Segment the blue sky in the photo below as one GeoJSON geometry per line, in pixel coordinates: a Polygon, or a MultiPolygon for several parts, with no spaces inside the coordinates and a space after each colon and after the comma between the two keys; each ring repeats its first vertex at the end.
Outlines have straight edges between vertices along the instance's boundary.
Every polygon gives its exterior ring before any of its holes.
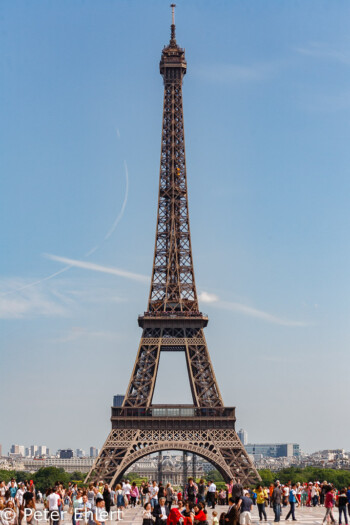
{"type": "MultiPolygon", "coordinates": [[[[226,405],[237,406],[237,427],[245,427],[252,442],[296,441],[306,450],[343,447],[350,451],[350,422],[343,416],[348,396],[350,288],[349,210],[350,152],[349,146],[350,74],[349,2],[342,1],[178,1],[176,17],[178,43],[185,48],[188,68],[183,87],[190,210],[194,262],[201,309],[211,317],[205,336],[226,405]]],[[[101,446],[110,429],[109,410],[113,394],[125,392],[141,335],[136,318],[146,307],[154,246],[163,90],[158,65],[163,45],[169,41],[170,9],[165,1],[63,0],[59,2],[6,0],[1,7],[1,99],[0,112],[1,175],[0,198],[0,349],[3,374],[1,382],[2,418],[0,441],[6,451],[11,444],[43,443],[53,448],[101,446]]],[[[184,361],[165,354],[161,359],[155,402],[185,402],[190,400],[184,361]]]]}

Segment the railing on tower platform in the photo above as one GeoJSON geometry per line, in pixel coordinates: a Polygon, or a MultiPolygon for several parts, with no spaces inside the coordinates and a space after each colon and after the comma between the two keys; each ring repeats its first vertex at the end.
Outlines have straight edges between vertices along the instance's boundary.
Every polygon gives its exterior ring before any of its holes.
{"type": "Polygon", "coordinates": [[[149,408],[135,407],[112,407],[112,418],[124,417],[147,418],[149,417],[158,418],[221,418],[235,419],[235,407],[197,407],[190,405],[153,405],[149,408]]]}

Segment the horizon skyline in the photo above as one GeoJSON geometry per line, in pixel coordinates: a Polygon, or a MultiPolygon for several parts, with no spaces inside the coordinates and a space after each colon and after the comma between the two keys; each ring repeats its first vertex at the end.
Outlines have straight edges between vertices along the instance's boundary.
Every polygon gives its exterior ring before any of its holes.
{"type": "MultiPolygon", "coordinates": [[[[298,444],[300,447],[300,453],[307,455],[322,451],[323,450],[345,450],[345,452],[350,453],[350,448],[348,451],[345,447],[329,448],[322,449],[310,451],[306,451],[301,447],[299,442],[292,442],[287,440],[276,442],[271,441],[267,442],[249,441],[243,446],[255,444],[259,445],[270,444],[298,444]]],[[[69,446],[57,448],[55,454],[50,453],[51,456],[57,455],[60,450],[72,450],[75,455],[77,450],[82,450],[86,452],[91,448],[95,448],[100,451],[100,448],[93,445],[89,446],[82,447],[74,446],[75,447],[69,446]]],[[[12,443],[8,450],[7,457],[10,453],[11,446],[18,446],[26,448],[30,448],[32,446],[44,446],[50,451],[55,449],[51,447],[46,445],[24,445],[19,443],[12,443]]],[[[170,449],[162,452],[177,452],[181,453],[181,451],[174,449],[170,449]]],[[[243,428],[235,431],[239,432],[242,431],[247,431],[243,428]]],[[[0,442],[0,446],[4,452],[4,450],[0,442]]],[[[157,454],[155,453],[151,453],[148,455],[157,454]]],[[[94,457],[92,456],[83,456],[86,457],[94,457]]],[[[6,454],[2,455],[6,457],[6,454]]]]}
{"type": "MultiPolygon", "coordinates": [[[[188,71],[184,84],[184,107],[192,245],[200,311],[207,311],[211,321],[205,331],[211,358],[226,406],[237,406],[237,425],[256,437],[256,443],[298,442],[303,450],[350,449],[350,423],[341,419],[342,401],[347,398],[347,380],[338,374],[349,367],[350,248],[346,240],[350,220],[348,201],[350,154],[348,149],[350,94],[350,46],[346,23],[350,5],[327,6],[311,0],[307,6],[283,5],[274,0],[252,8],[240,0],[233,4],[223,0],[216,6],[179,1],[177,11],[177,41],[186,48],[188,71]]],[[[1,183],[1,240],[7,251],[0,263],[0,347],[4,376],[0,389],[1,399],[12,399],[2,407],[4,427],[0,439],[5,449],[24,431],[29,442],[63,443],[93,441],[101,448],[110,428],[110,402],[116,390],[125,394],[141,334],[136,317],[145,310],[149,290],[157,205],[163,85],[157,68],[162,48],[169,41],[170,9],[158,0],[151,7],[101,0],[98,9],[93,0],[75,6],[66,0],[50,7],[40,0],[31,9],[19,0],[4,3],[3,34],[5,54],[2,118],[0,124],[4,177],[1,183]],[[21,418],[14,416],[21,406],[21,418]]],[[[192,396],[183,372],[187,368],[183,355],[161,355],[154,399],[154,403],[188,403],[192,396]]]]}

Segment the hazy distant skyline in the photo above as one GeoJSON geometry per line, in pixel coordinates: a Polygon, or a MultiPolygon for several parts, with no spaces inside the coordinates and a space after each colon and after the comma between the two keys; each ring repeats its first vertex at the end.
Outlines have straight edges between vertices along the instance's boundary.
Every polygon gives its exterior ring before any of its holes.
{"type": "MultiPolygon", "coordinates": [[[[177,41],[186,51],[188,69],[183,88],[189,202],[195,274],[201,309],[211,319],[205,332],[214,369],[226,406],[236,406],[237,429],[244,427],[251,442],[297,442],[305,452],[328,448],[350,448],[350,422],[343,416],[348,396],[350,289],[349,209],[350,171],[350,40],[348,35],[349,3],[248,1],[181,1],[176,8],[177,41]]],[[[100,0],[25,3],[19,0],[8,0],[2,4],[1,33],[3,54],[0,115],[1,170],[0,205],[0,293],[1,423],[0,442],[7,451],[12,444],[47,444],[50,449],[102,447],[110,429],[110,408],[114,394],[125,394],[141,335],[136,317],[146,309],[154,245],[157,206],[163,87],[158,65],[162,48],[170,39],[170,7],[159,0],[150,3],[100,0]]],[[[184,355],[162,354],[154,402],[191,402],[184,355]]]]}

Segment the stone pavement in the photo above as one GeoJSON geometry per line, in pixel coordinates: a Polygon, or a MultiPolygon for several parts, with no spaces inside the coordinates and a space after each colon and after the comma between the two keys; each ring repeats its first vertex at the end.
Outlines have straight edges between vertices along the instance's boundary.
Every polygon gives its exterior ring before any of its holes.
{"type": "MultiPolygon", "coordinates": [[[[325,514],[325,508],[323,507],[308,508],[304,507],[300,507],[296,509],[296,517],[300,525],[321,525],[325,514]]],[[[139,504],[137,507],[133,508],[130,507],[123,511],[123,518],[119,525],[142,525],[142,508],[139,504]]],[[[255,525],[260,524],[259,519],[257,506],[254,506],[252,511],[253,523],[255,525]]],[[[61,525],[71,524],[72,520],[72,516],[67,511],[68,507],[65,507],[66,512],[63,521],[61,521],[61,525]]],[[[271,508],[266,508],[267,518],[267,523],[272,524],[274,519],[274,515],[271,508]]],[[[221,512],[226,512],[228,507],[227,506],[217,505],[215,510],[218,512],[218,517],[220,517],[221,512]]],[[[289,507],[282,508],[281,525],[285,521],[285,517],[289,511],[289,507]]],[[[208,517],[209,525],[212,525],[212,510],[208,508],[208,517]]],[[[333,514],[336,521],[338,524],[338,509],[334,509],[333,514]]],[[[106,522],[107,525],[116,525],[117,521],[114,519],[106,522]]],[[[84,525],[83,521],[79,520],[78,525],[84,525]]],[[[112,507],[113,510],[116,517],[116,507],[112,507]]],[[[41,525],[39,521],[37,525],[41,525]]]]}
{"type": "MultiPolygon", "coordinates": [[[[296,517],[299,523],[309,525],[313,524],[316,525],[321,525],[325,514],[325,508],[323,507],[308,508],[304,507],[300,507],[296,509],[296,517]]],[[[120,525],[142,525],[142,509],[139,505],[138,507],[126,509],[123,514],[123,520],[120,525]]],[[[253,515],[253,524],[260,524],[257,506],[253,506],[252,517],[253,515]]],[[[267,523],[273,523],[274,515],[271,508],[265,508],[268,518],[267,523]]],[[[217,505],[215,510],[218,512],[218,516],[220,517],[221,512],[226,512],[228,507],[226,506],[217,505]]],[[[289,510],[289,506],[282,509],[281,524],[285,521],[285,517],[289,510]]],[[[209,525],[213,522],[211,516],[212,510],[208,508],[208,517],[209,525]]],[[[334,509],[333,514],[336,521],[338,524],[338,510],[334,509]]],[[[115,525],[115,521],[109,521],[109,525],[115,525]]],[[[288,522],[292,522],[291,518],[288,522]]]]}

